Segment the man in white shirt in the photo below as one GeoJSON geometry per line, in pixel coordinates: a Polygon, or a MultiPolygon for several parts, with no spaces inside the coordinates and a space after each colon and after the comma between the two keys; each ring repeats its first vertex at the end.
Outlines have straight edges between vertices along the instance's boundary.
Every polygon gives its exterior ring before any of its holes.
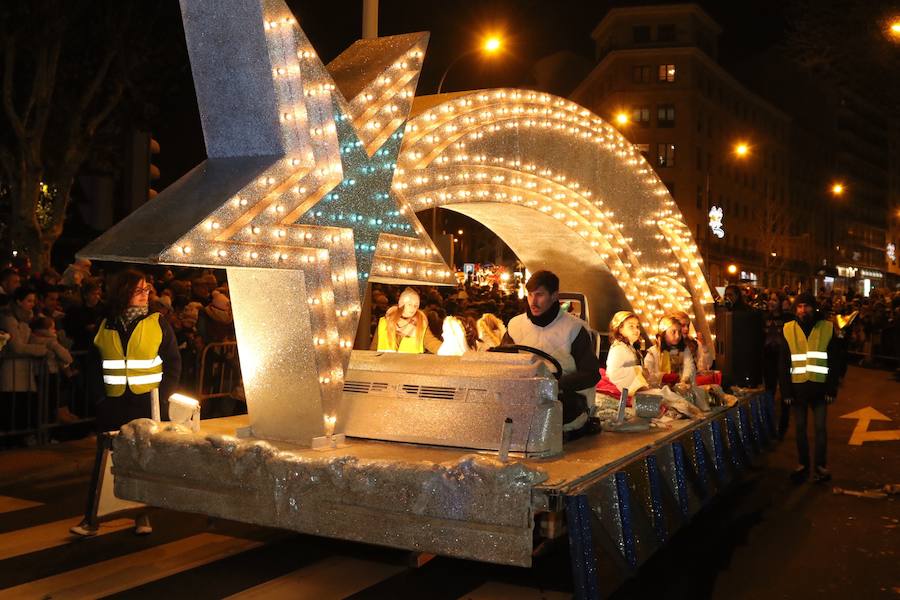
{"type": "Polygon", "coordinates": [[[541,270],[534,273],[526,284],[528,303],[526,312],[511,319],[504,340],[504,344],[516,344],[537,348],[553,356],[561,365],[562,371],[559,381],[559,398],[563,405],[563,429],[569,440],[592,431],[595,426],[589,418],[594,402],[595,387],[600,378],[600,365],[585,322],[561,310],[559,299],[559,279],[553,272],[541,270]]]}

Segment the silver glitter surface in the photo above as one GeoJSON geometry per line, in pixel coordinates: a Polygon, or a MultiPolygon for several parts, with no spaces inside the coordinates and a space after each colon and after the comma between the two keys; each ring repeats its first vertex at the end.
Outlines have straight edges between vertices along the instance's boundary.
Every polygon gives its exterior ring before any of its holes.
{"type": "Polygon", "coordinates": [[[323,398],[319,383],[319,369],[313,334],[310,327],[307,287],[303,272],[286,270],[229,269],[229,287],[234,310],[245,316],[234,324],[241,353],[241,370],[252,430],[255,437],[297,441],[309,445],[313,437],[324,435],[323,402],[326,406],[325,414],[334,412],[336,394],[323,398]],[[292,314],[299,318],[285,320],[284,315],[292,314]]]}
{"type": "Polygon", "coordinates": [[[125,425],[113,443],[115,489],[117,496],[161,506],[302,532],[497,563],[527,566],[531,564],[533,514],[531,502],[532,489],[546,479],[544,472],[517,462],[502,463],[494,458],[465,454],[447,462],[375,459],[324,453],[281,444],[209,433],[194,434],[182,426],[158,424],[144,418],[125,425]]]}
{"type": "Polygon", "coordinates": [[[501,429],[506,418],[512,419],[511,451],[539,457],[553,456],[562,452],[562,418],[556,383],[542,362],[529,355],[470,353],[463,356],[435,356],[356,351],[352,355],[345,383],[337,430],[353,437],[478,449],[499,450],[501,429]]]}

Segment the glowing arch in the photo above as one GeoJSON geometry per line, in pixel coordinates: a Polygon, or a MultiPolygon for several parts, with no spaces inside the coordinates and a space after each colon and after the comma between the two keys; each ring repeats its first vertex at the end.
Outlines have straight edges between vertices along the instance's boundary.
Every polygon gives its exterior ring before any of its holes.
{"type": "Polygon", "coordinates": [[[702,272],[702,262],[689,230],[664,184],[636,148],[605,121],[577,104],[552,95],[516,89],[495,89],[419,98],[414,102],[393,184],[401,203],[416,211],[438,206],[469,215],[494,230],[531,269],[552,268],[560,274],[563,286],[585,291],[594,307],[593,325],[603,331],[613,311],[629,307],[641,316],[644,329],[652,335],[659,317],[675,307],[694,315],[696,328],[709,340],[713,298],[702,272]]]}

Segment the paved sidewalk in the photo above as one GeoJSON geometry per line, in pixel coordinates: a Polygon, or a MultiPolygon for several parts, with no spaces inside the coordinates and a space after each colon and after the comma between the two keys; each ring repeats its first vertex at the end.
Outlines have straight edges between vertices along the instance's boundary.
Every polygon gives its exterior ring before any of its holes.
{"type": "Polygon", "coordinates": [[[20,483],[29,483],[54,479],[61,479],[85,475],[89,475],[95,458],[96,446],[95,436],[91,435],[83,439],[31,448],[13,449],[0,451],[0,487],[20,483]]]}

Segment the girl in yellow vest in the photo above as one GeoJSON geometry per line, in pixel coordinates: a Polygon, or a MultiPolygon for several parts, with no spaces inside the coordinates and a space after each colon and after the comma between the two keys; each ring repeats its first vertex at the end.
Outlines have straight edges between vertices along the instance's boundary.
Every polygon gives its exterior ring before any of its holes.
{"type": "MultiPolygon", "coordinates": [[[[109,310],[107,317],[101,322],[94,340],[96,361],[102,370],[102,378],[105,395],[96,405],[96,421],[98,433],[114,431],[130,421],[141,418],[151,418],[151,390],[159,388],[160,414],[164,418],[168,413],[166,401],[178,385],[181,369],[181,360],[174,332],[168,322],[157,313],[149,313],[149,301],[150,286],[142,272],[130,269],[119,274],[110,287],[109,310]]],[[[97,534],[98,524],[93,516],[98,483],[95,479],[91,485],[85,519],[69,531],[77,535],[88,536],[97,534]]],[[[152,531],[147,514],[140,514],[135,521],[135,533],[146,534],[152,531]]],[[[95,467],[94,478],[100,474],[95,467]]],[[[99,434],[98,443],[103,439],[99,434]]]]}
{"type": "Polygon", "coordinates": [[[418,292],[408,287],[402,293],[398,301],[398,305],[389,309],[384,317],[380,318],[376,332],[369,349],[388,352],[414,353],[419,354],[426,352],[436,354],[441,346],[442,342],[432,334],[428,327],[427,317],[419,308],[420,301],[418,292]]]}

